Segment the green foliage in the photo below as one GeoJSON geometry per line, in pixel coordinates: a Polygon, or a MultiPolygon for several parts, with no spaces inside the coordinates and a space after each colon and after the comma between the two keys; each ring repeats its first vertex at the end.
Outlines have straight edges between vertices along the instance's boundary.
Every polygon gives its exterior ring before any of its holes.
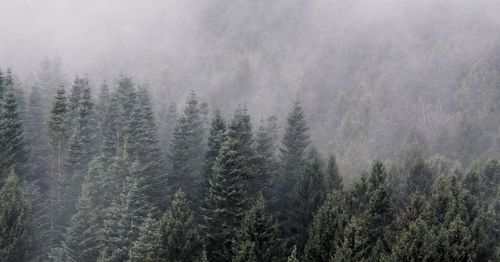
{"type": "Polygon", "coordinates": [[[234,254],[233,261],[250,261],[263,262],[282,261],[282,256],[281,251],[283,247],[280,241],[279,236],[278,228],[273,218],[266,214],[264,199],[261,193],[259,194],[254,205],[250,209],[245,216],[242,222],[234,244],[234,254]]]}
{"type": "Polygon", "coordinates": [[[191,93],[186,103],[183,114],[179,117],[176,124],[170,149],[170,161],[171,169],[169,175],[169,181],[171,193],[175,192],[179,188],[184,189],[188,200],[193,207],[195,202],[200,202],[203,197],[200,195],[201,191],[199,187],[203,184],[203,158],[205,154],[203,122],[200,115],[200,111],[197,99],[195,94],[191,93]]]}
{"type": "Polygon", "coordinates": [[[160,236],[160,256],[161,261],[170,261],[174,262],[189,261],[194,261],[202,255],[203,248],[193,214],[189,207],[185,194],[180,189],[175,195],[170,208],[165,213],[159,223],[160,236]]]}
{"type": "Polygon", "coordinates": [[[207,250],[210,259],[214,261],[230,261],[232,255],[232,242],[236,236],[236,230],[242,220],[247,203],[246,191],[248,176],[248,168],[244,157],[241,151],[241,145],[239,141],[231,137],[229,140],[223,143],[220,152],[213,169],[213,175],[210,180],[210,187],[206,199],[206,209],[204,214],[207,250]]]}
{"type": "Polygon", "coordinates": [[[161,247],[161,234],[159,225],[158,221],[154,220],[152,217],[148,216],[144,221],[140,228],[140,232],[139,237],[132,245],[129,252],[129,260],[132,262],[157,262],[162,261],[159,256],[159,252],[161,247]]]}
{"type": "Polygon", "coordinates": [[[21,262],[28,260],[28,255],[31,250],[31,226],[28,219],[30,203],[25,198],[21,189],[21,186],[17,177],[13,170],[12,170],[0,191],[0,260],[5,261],[21,262]]]}
{"type": "Polygon", "coordinates": [[[0,103],[0,183],[5,180],[12,168],[24,178],[24,170],[27,158],[26,155],[27,154],[23,131],[23,122],[21,118],[13,82],[7,78],[4,83],[4,89],[0,103]]]}
{"type": "Polygon", "coordinates": [[[297,250],[300,255],[302,255],[307,236],[307,230],[317,210],[323,203],[326,194],[324,176],[319,156],[315,151],[312,151],[308,159],[298,175],[298,178],[288,201],[289,201],[288,220],[287,227],[289,239],[288,240],[296,244],[297,250]]]}
{"type": "Polygon", "coordinates": [[[331,155],[328,159],[326,170],[326,188],[327,192],[330,192],[334,190],[340,190],[343,188],[342,179],[337,166],[335,155],[331,155]]]}
{"type": "Polygon", "coordinates": [[[324,203],[318,211],[315,216],[311,226],[308,232],[308,239],[305,248],[305,259],[308,261],[315,261],[319,262],[323,261],[328,262],[335,256],[336,248],[339,244],[342,237],[342,233],[347,222],[347,219],[344,208],[343,192],[335,191],[330,193],[324,203]]]}

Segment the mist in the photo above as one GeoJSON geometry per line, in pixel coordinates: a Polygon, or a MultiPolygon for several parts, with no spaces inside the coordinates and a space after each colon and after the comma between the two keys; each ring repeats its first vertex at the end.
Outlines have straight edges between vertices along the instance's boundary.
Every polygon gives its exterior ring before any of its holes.
{"type": "Polygon", "coordinates": [[[92,0],[0,1],[0,261],[251,261],[255,262],[288,261],[496,261],[500,256],[500,95],[500,0],[191,0],[92,0]]]}

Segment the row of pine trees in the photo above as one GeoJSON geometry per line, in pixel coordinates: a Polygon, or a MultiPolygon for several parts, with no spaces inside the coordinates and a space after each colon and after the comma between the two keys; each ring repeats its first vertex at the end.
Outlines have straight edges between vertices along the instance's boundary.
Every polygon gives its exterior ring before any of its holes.
{"type": "Polygon", "coordinates": [[[127,77],[120,76],[111,88],[105,82],[95,97],[87,77],[76,77],[67,90],[48,63],[40,73],[40,79],[26,99],[10,71],[0,74],[0,261],[11,261],[276,261],[500,261],[500,161],[494,158],[477,160],[467,169],[446,165],[414,148],[396,161],[373,161],[372,168],[347,184],[334,155],[324,158],[311,145],[305,114],[299,102],[295,102],[287,117],[284,131],[279,133],[277,117],[262,119],[256,129],[245,107],[239,107],[226,119],[227,112],[212,111],[192,93],[180,111],[174,104],[155,114],[149,93],[127,77]]]}

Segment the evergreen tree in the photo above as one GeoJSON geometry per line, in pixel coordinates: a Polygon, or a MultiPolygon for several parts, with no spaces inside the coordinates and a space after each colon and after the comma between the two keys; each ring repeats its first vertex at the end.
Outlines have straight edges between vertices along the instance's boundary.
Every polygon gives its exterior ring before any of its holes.
{"type": "Polygon", "coordinates": [[[262,121],[260,126],[256,134],[255,145],[254,152],[255,150],[255,155],[253,162],[255,177],[251,182],[249,187],[250,191],[250,195],[255,195],[258,191],[262,191],[265,195],[270,197],[271,193],[271,185],[276,176],[277,164],[275,157],[275,143],[274,139],[276,131],[276,117],[269,117],[266,122],[262,121]]]}
{"type": "Polygon", "coordinates": [[[160,222],[160,227],[159,229],[161,233],[160,248],[160,257],[161,261],[170,261],[174,262],[189,261],[194,261],[199,258],[202,254],[203,247],[197,231],[197,226],[194,220],[193,214],[189,207],[185,194],[180,189],[175,195],[174,199],[170,208],[164,215],[160,222]]]}
{"type": "Polygon", "coordinates": [[[342,232],[347,222],[347,218],[343,208],[344,203],[342,195],[342,192],[337,192],[335,191],[329,194],[325,202],[318,211],[314,218],[311,226],[309,229],[308,240],[305,249],[305,258],[307,261],[328,262],[334,257],[337,245],[339,245],[342,236],[342,232]]]}
{"type": "Polygon", "coordinates": [[[136,104],[131,117],[132,117],[130,128],[129,155],[130,159],[137,162],[138,174],[141,178],[142,184],[139,186],[144,194],[148,196],[148,201],[157,207],[165,207],[166,200],[165,198],[167,191],[166,174],[164,170],[164,164],[157,136],[157,130],[151,106],[151,102],[147,91],[143,89],[139,89],[137,95],[136,104]]]}
{"type": "MultiPolygon", "coordinates": [[[[68,144],[68,156],[65,162],[65,170],[66,180],[64,201],[65,199],[65,213],[69,216],[74,213],[76,203],[80,192],[84,177],[88,170],[89,165],[96,152],[95,147],[95,135],[97,128],[94,111],[94,105],[92,101],[90,88],[87,86],[82,86],[80,91],[77,110],[77,112],[74,129],[68,144]]],[[[81,81],[87,81],[78,79],[74,82],[81,81]]]]}
{"type": "Polygon", "coordinates": [[[293,180],[295,172],[300,169],[305,157],[305,151],[310,142],[309,141],[308,128],[305,120],[305,116],[302,107],[298,101],[294,103],[294,107],[287,117],[287,125],[282,142],[283,146],[280,150],[281,153],[280,157],[283,170],[283,181],[287,183],[287,186],[293,185],[293,180]]]}
{"type": "Polygon", "coordinates": [[[210,188],[206,198],[206,206],[205,215],[207,252],[211,261],[230,261],[233,254],[232,243],[236,235],[236,228],[238,227],[243,216],[246,205],[246,190],[248,171],[244,156],[241,152],[241,145],[238,140],[231,138],[223,144],[213,169],[214,173],[210,180],[210,188]]]}
{"type": "Polygon", "coordinates": [[[208,149],[205,156],[204,171],[204,183],[201,189],[203,195],[206,195],[209,188],[209,181],[212,176],[213,171],[213,167],[222,145],[227,139],[227,129],[225,121],[217,109],[214,114],[212,121],[208,139],[208,149]]]}
{"type": "Polygon", "coordinates": [[[46,192],[47,188],[48,157],[46,152],[50,149],[49,148],[47,133],[47,127],[45,122],[44,109],[42,104],[40,90],[38,87],[33,87],[29,97],[27,115],[27,119],[25,125],[26,141],[30,148],[28,156],[28,168],[27,172],[28,180],[37,182],[43,192],[46,192]]]}
{"type": "Polygon", "coordinates": [[[381,162],[375,161],[372,167],[371,173],[368,179],[369,185],[369,189],[371,194],[368,207],[365,216],[365,224],[368,238],[366,244],[367,255],[371,257],[373,256],[378,257],[390,251],[390,242],[389,244],[392,223],[394,219],[394,213],[391,201],[391,192],[385,181],[386,177],[386,174],[384,166],[381,162]]]}
{"type": "Polygon", "coordinates": [[[168,108],[162,108],[159,119],[160,120],[159,131],[159,137],[161,148],[165,151],[165,155],[168,155],[168,152],[170,152],[170,146],[172,143],[173,135],[177,119],[177,107],[175,103],[171,103],[168,108]]]}
{"type": "Polygon", "coordinates": [[[31,250],[31,243],[30,238],[31,230],[28,217],[29,209],[29,202],[24,198],[21,186],[16,175],[12,169],[11,172],[0,191],[0,260],[5,261],[21,262],[28,260],[28,255],[31,250]]]}
{"type": "Polygon", "coordinates": [[[434,249],[431,253],[433,261],[475,261],[476,257],[476,254],[473,246],[471,233],[462,219],[457,215],[450,223],[448,226],[444,226],[439,229],[437,233],[434,249]]]}
{"type": "Polygon", "coordinates": [[[182,116],[180,116],[177,122],[173,136],[170,155],[171,169],[169,176],[169,181],[172,193],[179,188],[186,190],[185,194],[190,203],[194,208],[194,203],[200,203],[202,198],[200,195],[200,186],[203,185],[203,158],[205,154],[203,123],[200,114],[200,110],[196,96],[193,92],[188,99],[182,116]]]}
{"type": "Polygon", "coordinates": [[[244,218],[241,226],[237,234],[236,240],[234,244],[235,261],[248,261],[265,262],[280,261],[282,258],[281,250],[283,248],[278,237],[278,230],[277,226],[272,217],[266,215],[264,199],[261,193],[259,194],[256,199],[255,203],[247,213],[244,218]]]}
{"type": "Polygon", "coordinates": [[[429,234],[429,226],[421,218],[417,218],[415,221],[411,222],[409,226],[401,235],[397,241],[394,245],[393,250],[391,256],[391,260],[396,261],[431,261],[430,252],[434,246],[432,235],[429,234]]]}
{"type": "Polygon", "coordinates": [[[250,116],[246,108],[242,108],[238,107],[236,111],[235,111],[228,128],[228,137],[239,140],[241,145],[241,151],[246,160],[249,164],[253,164],[254,157],[253,144],[253,136],[251,120],[250,116]]]}
{"type": "Polygon", "coordinates": [[[343,187],[342,181],[342,177],[340,176],[336,161],[335,155],[331,155],[328,159],[326,171],[326,188],[327,192],[330,192],[334,190],[341,190],[343,187]]]}
{"type": "Polygon", "coordinates": [[[138,187],[139,183],[137,177],[132,175],[126,178],[122,193],[119,198],[116,198],[106,212],[106,217],[104,221],[103,236],[103,243],[107,253],[103,254],[107,261],[127,261],[129,252],[132,242],[138,239],[140,230],[139,229],[143,222],[145,217],[154,210],[146,200],[146,196],[142,195],[138,187]]]}
{"type": "Polygon", "coordinates": [[[70,94],[68,101],[69,102],[70,118],[71,119],[76,121],[78,119],[79,113],[80,101],[83,97],[83,90],[89,88],[89,82],[87,78],[81,78],[77,76],[74,80],[72,86],[70,94]]]}
{"type": "Polygon", "coordinates": [[[307,229],[312,221],[317,210],[323,203],[325,194],[324,183],[324,174],[323,174],[319,157],[315,151],[311,151],[311,155],[299,173],[297,181],[290,196],[289,203],[287,230],[287,234],[290,241],[296,245],[298,253],[302,254],[304,249],[307,233],[307,229]]]}
{"type": "Polygon", "coordinates": [[[110,92],[109,87],[106,82],[103,82],[100,88],[100,91],[98,96],[98,100],[95,107],[95,117],[98,131],[96,135],[96,144],[100,146],[102,145],[104,138],[104,124],[110,103],[111,98],[110,97],[110,92]]]}
{"type": "Polygon", "coordinates": [[[99,209],[99,205],[98,201],[101,193],[99,177],[97,177],[97,173],[90,171],[85,179],[76,209],[76,213],[72,216],[68,226],[66,229],[62,246],[63,250],[61,261],[65,258],[70,258],[76,261],[95,261],[98,256],[100,248],[102,244],[100,237],[100,229],[102,226],[102,209],[99,209]]]}
{"type": "Polygon", "coordinates": [[[308,128],[305,120],[305,116],[303,110],[298,101],[295,102],[293,110],[289,114],[287,118],[287,126],[282,141],[282,146],[280,149],[280,163],[281,167],[278,179],[274,180],[273,190],[275,197],[272,201],[273,210],[279,210],[278,215],[278,219],[282,221],[286,220],[287,215],[286,210],[289,210],[288,204],[288,200],[291,196],[295,182],[297,178],[297,173],[303,164],[305,157],[305,151],[310,142],[309,141],[308,128]]]}
{"type": "MultiPolygon", "coordinates": [[[[346,226],[341,240],[335,251],[335,255],[332,260],[336,262],[361,261],[367,261],[368,259],[366,248],[367,234],[364,230],[365,226],[363,225],[363,221],[357,218],[353,218],[346,226]]],[[[375,257],[373,261],[378,261],[375,257]]]]}
{"type": "Polygon", "coordinates": [[[4,80],[5,90],[1,101],[0,102],[0,183],[2,183],[6,178],[12,168],[24,178],[24,168],[27,160],[24,136],[23,131],[23,123],[20,117],[15,92],[12,81],[7,78],[4,80]]]}
{"type": "Polygon", "coordinates": [[[161,247],[161,235],[160,231],[159,222],[152,218],[153,217],[148,216],[144,221],[140,228],[140,234],[138,239],[134,241],[130,249],[129,254],[129,258],[131,262],[157,262],[162,261],[159,256],[159,252],[161,247]]]}
{"type": "Polygon", "coordinates": [[[64,207],[64,192],[65,186],[68,181],[65,175],[64,167],[67,155],[67,148],[70,131],[70,125],[68,117],[69,111],[67,105],[65,92],[62,88],[58,90],[53,103],[50,119],[48,121],[48,133],[50,144],[50,169],[48,185],[47,207],[49,222],[47,234],[52,237],[47,244],[49,247],[60,242],[62,236],[65,216],[64,211],[61,207],[64,207]]]}

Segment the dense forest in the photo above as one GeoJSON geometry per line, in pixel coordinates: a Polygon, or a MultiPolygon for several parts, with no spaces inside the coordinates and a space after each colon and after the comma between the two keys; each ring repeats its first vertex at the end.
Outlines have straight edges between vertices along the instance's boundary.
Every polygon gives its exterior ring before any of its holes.
{"type": "Polygon", "coordinates": [[[289,101],[290,108],[282,133],[278,127],[277,115],[254,121],[245,106],[237,106],[231,113],[212,110],[192,92],[181,106],[169,105],[166,110],[155,111],[148,91],[126,76],[120,75],[114,83],[93,87],[87,77],[75,77],[70,86],[64,86],[61,76],[48,59],[39,68],[37,83],[26,96],[10,69],[2,71],[0,78],[0,261],[11,261],[498,261],[500,257],[500,160],[493,155],[475,159],[466,167],[458,160],[439,155],[429,155],[418,141],[403,144],[399,157],[383,161],[375,159],[367,170],[357,174],[347,173],[338,163],[335,152],[325,155],[315,150],[305,112],[299,100],[289,101]]]}
{"type": "Polygon", "coordinates": [[[0,262],[82,262],[125,261],[211,262],[466,261],[500,261],[500,0],[157,0],[88,0],[0,1],[0,262]]]}

